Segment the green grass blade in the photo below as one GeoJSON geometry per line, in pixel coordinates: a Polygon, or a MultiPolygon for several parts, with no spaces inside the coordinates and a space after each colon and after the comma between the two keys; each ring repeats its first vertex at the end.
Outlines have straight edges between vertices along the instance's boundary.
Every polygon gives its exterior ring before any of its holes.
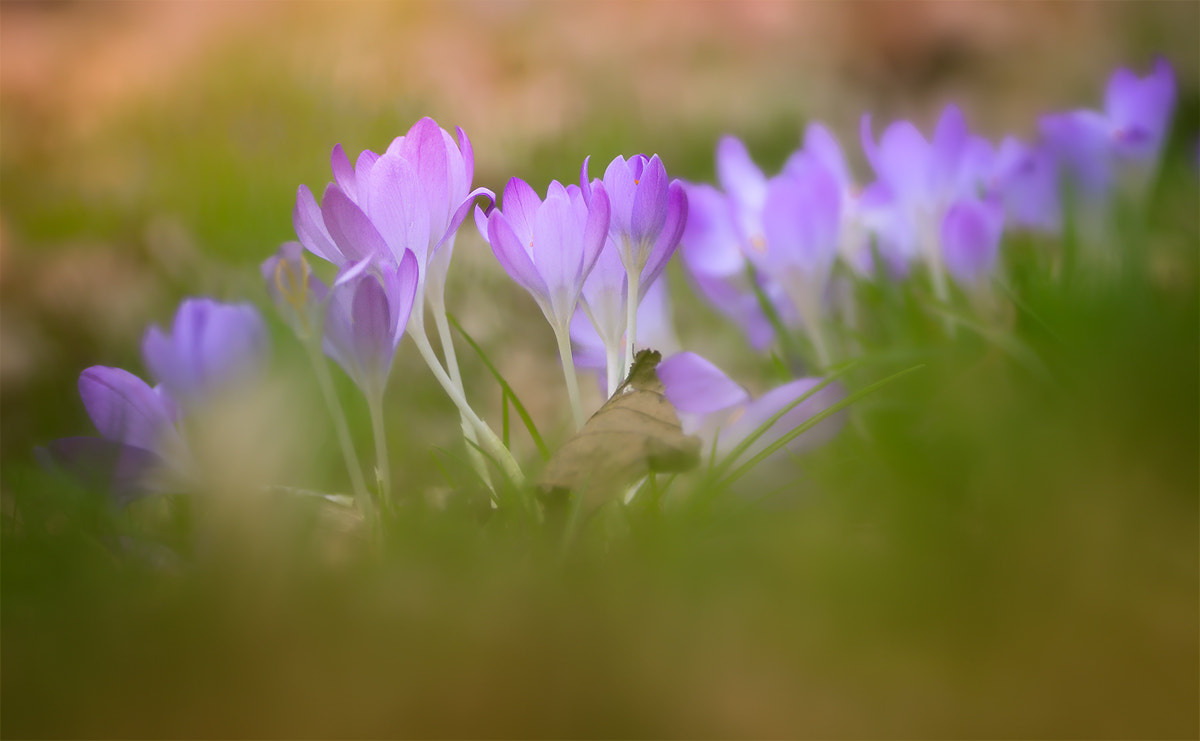
{"type": "Polygon", "coordinates": [[[489,371],[490,371],[512,403],[513,407],[525,425],[543,460],[548,461],[550,457],[550,452],[527,411],[511,387],[492,363],[478,343],[469,335],[453,315],[447,313],[447,319],[475,351],[489,371]]]}
{"type": "Polygon", "coordinates": [[[506,392],[502,394],[502,442],[505,448],[511,449],[510,440],[510,409],[509,396],[506,392]]]}
{"type": "Polygon", "coordinates": [[[718,490],[726,488],[769,456],[797,437],[829,417],[883,387],[904,376],[921,369],[925,365],[918,365],[896,373],[864,388],[810,418],[761,451],[726,477],[717,488],[718,490]]]}
{"type": "MultiPolygon", "coordinates": [[[[786,414],[794,408],[816,394],[838,378],[846,374],[859,365],[857,361],[850,361],[839,366],[835,366],[836,371],[825,376],[821,382],[784,407],[752,432],[711,471],[710,477],[715,480],[725,473],[741,455],[786,414]]],[[[715,455],[715,441],[713,449],[715,455]]]]}

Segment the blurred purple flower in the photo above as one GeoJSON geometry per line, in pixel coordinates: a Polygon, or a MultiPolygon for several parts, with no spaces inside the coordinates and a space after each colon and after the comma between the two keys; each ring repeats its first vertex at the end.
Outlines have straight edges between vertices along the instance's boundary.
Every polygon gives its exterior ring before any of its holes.
{"type": "Polygon", "coordinates": [[[1009,218],[1015,226],[1053,234],[1061,230],[1061,206],[1059,194],[1058,168],[1053,155],[1045,146],[1030,146],[1012,137],[1006,137],[995,152],[987,191],[1001,198],[1009,218]]]}
{"type": "MultiPolygon", "coordinates": [[[[679,413],[685,433],[698,435],[705,441],[704,450],[710,450],[715,437],[717,456],[722,459],[773,416],[821,383],[820,378],[802,378],[776,387],[756,399],[706,359],[694,353],[682,352],[662,361],[657,370],[667,398],[679,413]]],[[[844,398],[844,390],[837,384],[830,384],[788,411],[742,454],[748,459],[815,415],[844,398]]],[[[832,439],[844,423],[844,415],[839,413],[821,422],[789,443],[786,447],[794,452],[810,449],[832,439]]]]}
{"type": "Polygon", "coordinates": [[[293,330],[302,338],[321,325],[324,303],[328,295],[328,287],[313,274],[300,243],[292,241],[283,243],[276,254],[261,263],[260,270],[271,298],[293,330]]]}
{"type": "Polygon", "coordinates": [[[960,283],[968,285],[976,284],[988,276],[995,267],[1004,224],[1004,207],[998,199],[979,199],[965,198],[957,201],[950,207],[943,222],[941,240],[944,263],[948,272],[960,283]]]}
{"type": "Polygon", "coordinates": [[[417,257],[410,251],[406,251],[397,266],[384,266],[378,271],[366,272],[333,288],[327,302],[324,330],[324,346],[326,353],[338,363],[355,382],[370,401],[377,402],[381,399],[396,351],[413,309],[419,272],[417,257]]]}
{"type": "Polygon", "coordinates": [[[595,187],[587,203],[580,188],[573,185],[565,187],[556,181],[551,182],[544,201],[522,180],[513,177],[505,187],[502,206],[485,219],[481,211],[476,211],[476,223],[504,270],[532,296],[556,331],[569,325],[586,279],[596,263],[609,231],[610,207],[605,187],[595,187]]]}
{"type": "MultiPolygon", "coordinates": [[[[666,284],[662,282],[656,282],[650,287],[638,309],[637,347],[656,349],[665,357],[678,351],[679,343],[673,328],[669,295],[666,284]]],[[[606,350],[611,344],[603,339],[581,305],[572,318],[570,332],[576,367],[603,372],[606,367],[606,350]]],[[[599,260],[588,282],[592,281],[599,269],[599,260]]],[[[615,338],[618,347],[624,338],[619,334],[615,338]]],[[[624,316],[620,320],[623,334],[624,316]]],[[[605,260],[603,251],[601,260],[605,260]]]]}
{"type": "Polygon", "coordinates": [[[1128,173],[1136,180],[1135,187],[1144,187],[1144,180],[1155,167],[1166,138],[1176,97],[1176,86],[1173,70],[1167,61],[1161,58],[1156,61],[1153,71],[1141,79],[1128,69],[1120,68],[1110,77],[1105,96],[1105,111],[1082,109],[1044,116],[1040,122],[1041,133],[1054,154],[1072,176],[1084,196],[1103,199],[1112,187],[1114,179],[1128,173]]]}
{"type": "Polygon", "coordinates": [[[227,386],[245,380],[261,367],[267,348],[266,328],[258,311],[250,304],[224,304],[205,298],[186,299],[177,310],[170,335],[155,325],[146,330],[142,343],[142,351],[145,362],[153,377],[159,381],[172,398],[185,405],[201,403],[227,386]]]}

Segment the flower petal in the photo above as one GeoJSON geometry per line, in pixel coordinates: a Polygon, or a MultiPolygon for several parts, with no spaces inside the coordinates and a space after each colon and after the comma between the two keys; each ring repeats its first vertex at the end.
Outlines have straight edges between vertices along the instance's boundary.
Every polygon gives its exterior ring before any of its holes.
{"type": "Polygon", "coordinates": [[[977,282],[988,275],[996,264],[1003,227],[1003,209],[998,201],[986,201],[970,198],[957,201],[948,210],[942,225],[942,238],[943,258],[948,272],[958,281],[969,284],[977,282]]]}
{"type": "Polygon", "coordinates": [[[104,439],[151,450],[157,450],[162,438],[173,426],[170,412],[159,395],[140,378],[120,368],[94,366],[83,371],[78,381],[79,393],[89,416],[104,439]]]}
{"type": "Polygon", "coordinates": [[[696,414],[708,414],[725,410],[749,400],[748,392],[732,380],[711,362],[694,352],[681,352],[667,358],[658,365],[657,373],[664,386],[664,393],[673,406],[681,412],[696,414]]]}
{"type": "Polygon", "coordinates": [[[380,158],[371,171],[366,213],[388,246],[385,254],[398,263],[408,249],[414,252],[423,271],[429,255],[431,227],[430,215],[422,182],[411,163],[398,154],[387,154],[380,158]]]}
{"type": "Polygon", "coordinates": [[[322,203],[322,211],[325,227],[347,260],[358,261],[370,256],[383,257],[390,255],[388,245],[375,226],[360,207],[356,204],[335,185],[331,184],[326,189],[322,203]]]}
{"type": "Polygon", "coordinates": [[[501,211],[494,211],[489,219],[488,225],[490,245],[497,259],[510,277],[532,294],[540,303],[548,298],[548,290],[546,284],[534,264],[526,248],[511,225],[507,215],[501,211]]]}
{"type": "MultiPolygon", "coordinates": [[[[721,431],[717,445],[718,455],[724,456],[781,410],[811,390],[822,381],[818,378],[802,378],[775,388],[746,405],[743,413],[721,431]]],[[[749,459],[797,427],[845,397],[845,390],[838,383],[831,383],[797,405],[786,413],[743,453],[739,460],[749,459]]],[[[831,440],[844,425],[845,415],[844,410],[824,420],[789,443],[786,447],[793,452],[810,449],[831,440]]]]}
{"type": "Polygon", "coordinates": [[[321,210],[308,187],[302,184],[298,190],[296,203],[293,213],[293,223],[297,236],[304,247],[319,257],[335,264],[341,264],[346,259],[329,234],[325,226],[321,210]]]}
{"type": "Polygon", "coordinates": [[[667,216],[668,196],[668,180],[666,170],[659,156],[655,153],[644,165],[640,177],[636,181],[636,190],[632,205],[629,236],[635,243],[643,245],[647,256],[650,246],[661,231],[667,216]]]}

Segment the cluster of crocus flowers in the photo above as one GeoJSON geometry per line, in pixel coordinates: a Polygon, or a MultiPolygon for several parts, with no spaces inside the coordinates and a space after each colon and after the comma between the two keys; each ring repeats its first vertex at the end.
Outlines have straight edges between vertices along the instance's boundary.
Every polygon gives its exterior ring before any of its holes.
{"type": "Polygon", "coordinates": [[[261,370],[267,348],[267,332],[259,312],[248,304],[226,304],[198,297],[184,301],[178,309],[170,332],[153,325],[146,332],[142,343],[143,361],[157,384],[152,387],[139,377],[119,367],[95,366],[83,370],[78,385],[83,405],[101,437],[74,437],[53,441],[41,452],[44,460],[76,474],[82,479],[108,489],[122,502],[153,492],[184,486],[193,473],[186,438],[185,421],[189,414],[237,386],[251,381],[261,370]]]}
{"type": "Polygon", "coordinates": [[[1170,66],[1160,59],[1146,78],[1122,68],[1109,81],[1104,113],[1084,110],[1046,116],[1039,122],[1043,140],[1030,144],[1008,136],[997,146],[971,130],[957,106],[946,107],[929,139],[910,121],[894,121],[876,139],[869,113],[861,119],[861,145],[876,178],[859,188],[853,181],[838,142],[819,122],[809,125],[802,144],[777,175],[768,178],[754,163],[742,143],[733,137],[722,138],[715,151],[719,189],[705,184],[686,184],[691,211],[680,251],[696,290],[739,325],[754,347],[766,347],[776,331],[763,309],[764,300],[784,325],[798,325],[810,341],[815,368],[828,367],[834,358],[823,331],[830,300],[833,264],[839,260],[859,276],[904,279],[918,267],[927,270],[936,300],[949,301],[949,278],[970,293],[981,290],[995,272],[1006,227],[1055,233],[1062,225],[1060,193],[1065,185],[1094,202],[1105,202],[1122,182],[1135,191],[1144,189],[1162,151],[1176,91],[1170,66]]]}
{"type": "MultiPolygon", "coordinates": [[[[380,152],[364,151],[352,161],[339,144],[331,153],[331,177],[319,200],[300,185],[292,218],[297,238],[262,264],[263,278],[285,321],[303,341],[326,399],[358,501],[366,514],[391,501],[382,401],[394,359],[406,334],[457,408],[479,478],[491,485],[484,454],[518,487],[525,479],[509,449],[468,403],[446,316],[445,285],[458,230],[469,213],[503,270],[536,301],[555,335],[575,425],[586,423],[575,370],[602,371],[607,395],[615,393],[638,347],[653,347],[666,356],[658,370],[667,398],[678,411],[686,433],[699,434],[719,458],[751,456],[844,399],[844,389],[814,375],[793,380],[754,398],[709,360],[683,349],[671,325],[671,302],[660,276],[677,250],[697,292],[738,324],[751,345],[760,350],[794,327],[806,339],[812,372],[826,372],[840,358],[828,335],[835,295],[846,296],[838,263],[860,279],[902,280],[927,271],[935,302],[951,302],[951,289],[982,295],[997,268],[1005,229],[1057,232],[1064,222],[1063,184],[1093,205],[1107,203],[1119,190],[1143,191],[1160,157],[1176,93],[1171,68],[1162,60],[1146,78],[1120,69],[1109,82],[1104,111],[1078,110],[1041,119],[1041,140],[1030,144],[1008,136],[997,145],[972,131],[957,106],[946,107],[929,137],[910,121],[892,121],[877,137],[869,114],[860,121],[861,146],[874,180],[856,183],[838,140],[819,122],[808,125],[801,146],[774,175],[765,174],[739,139],[727,135],[716,144],[717,186],[671,180],[659,155],[616,156],[595,180],[585,158],[576,185],[550,181],[544,194],[517,177],[508,181],[498,205],[491,190],[472,187],[475,154],[462,129],[454,136],[426,117],[380,152]],[[377,499],[366,485],[327,366],[328,357],[350,377],[366,399],[375,435],[377,499]],[[315,275],[310,256],[330,265],[328,284],[315,275]],[[427,312],[439,336],[440,359],[427,336],[427,312]]],[[[69,469],[102,469],[114,488],[126,493],[152,490],[163,473],[185,474],[189,465],[184,420],[227,385],[254,374],[265,348],[265,327],[254,308],[193,298],[181,306],[170,332],[151,327],[141,349],[156,387],[119,368],[92,367],[80,376],[80,394],[101,438],[68,438],[48,445],[45,456],[69,469]]],[[[823,420],[789,445],[795,451],[828,439],[842,424],[837,416],[823,420]]]]}

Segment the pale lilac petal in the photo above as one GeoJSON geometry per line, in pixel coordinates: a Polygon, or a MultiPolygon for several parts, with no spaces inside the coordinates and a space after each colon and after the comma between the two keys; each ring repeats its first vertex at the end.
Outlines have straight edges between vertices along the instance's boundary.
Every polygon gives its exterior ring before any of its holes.
{"type": "Polygon", "coordinates": [[[201,401],[224,385],[243,378],[257,369],[265,353],[267,338],[266,327],[256,309],[248,304],[228,305],[205,299],[188,299],[182,303],[176,314],[171,336],[166,336],[156,325],[147,330],[142,345],[144,359],[151,372],[173,397],[183,402],[193,403],[201,401]]]}
{"type": "Polygon", "coordinates": [[[466,189],[469,189],[473,180],[475,163],[474,158],[473,147],[467,134],[461,127],[456,127],[459,149],[463,163],[466,189]]]}
{"type": "Polygon", "coordinates": [[[339,248],[334,243],[325,226],[321,210],[308,187],[302,184],[298,190],[296,203],[293,213],[293,225],[300,242],[315,255],[334,264],[340,264],[346,260],[339,248]]]}
{"type": "Polygon", "coordinates": [[[942,244],[944,261],[948,272],[958,281],[968,284],[977,282],[988,275],[995,267],[1003,228],[1003,209],[998,201],[985,201],[977,199],[963,199],[954,203],[948,210],[942,225],[942,244]]]}
{"type": "Polygon", "coordinates": [[[643,243],[656,239],[667,217],[668,195],[669,185],[665,168],[657,153],[645,163],[640,177],[635,181],[636,189],[631,210],[629,235],[635,243],[643,243]]]}
{"type": "MultiPolygon", "coordinates": [[[[802,378],[775,388],[746,405],[742,414],[726,424],[720,433],[717,445],[719,455],[727,454],[774,415],[811,390],[822,381],[818,378],[802,378]]],[[[846,393],[838,383],[831,383],[787,412],[744,452],[740,460],[749,459],[797,427],[844,398],[846,393]]],[[[845,411],[840,411],[800,435],[787,445],[787,449],[796,452],[813,448],[829,441],[840,431],[845,421],[845,411]]]]}
{"type": "Polygon", "coordinates": [[[497,259],[510,277],[541,301],[548,298],[548,287],[535,266],[525,245],[520,239],[510,223],[506,213],[495,210],[489,219],[489,242],[497,259]]]}
{"type": "Polygon", "coordinates": [[[391,316],[393,331],[393,348],[398,345],[408,324],[415,299],[419,276],[419,265],[415,254],[407,250],[396,269],[385,273],[385,285],[391,316]]]}
{"type": "Polygon", "coordinates": [[[844,189],[851,187],[853,183],[849,168],[837,139],[824,125],[818,122],[811,122],[806,129],[803,149],[815,158],[833,174],[844,189]]]}
{"type": "Polygon", "coordinates": [[[762,259],[764,265],[772,269],[797,269],[811,275],[822,276],[828,273],[836,256],[841,219],[841,187],[832,174],[812,158],[806,160],[770,181],[763,216],[763,225],[768,250],[762,259]]]}
{"type": "Polygon", "coordinates": [[[964,150],[967,146],[970,134],[962,110],[952,103],[945,108],[935,129],[930,145],[930,185],[939,193],[945,192],[957,183],[964,150]]]}
{"type": "Polygon", "coordinates": [[[338,271],[333,284],[334,289],[346,284],[354,281],[376,263],[374,256],[369,256],[359,261],[352,263],[347,263],[338,271]]]}
{"type": "Polygon", "coordinates": [[[740,239],[733,219],[732,208],[728,198],[714,187],[704,184],[698,185],[686,184],[688,210],[681,242],[682,258],[691,270],[717,276],[741,275],[745,269],[745,258],[740,246],[740,239]]]}
{"type": "Polygon", "coordinates": [[[359,197],[355,170],[341,144],[339,143],[333,149],[331,155],[331,167],[335,184],[352,200],[358,203],[359,197]]]}
{"type": "Polygon", "coordinates": [[[597,184],[587,207],[587,213],[582,240],[583,252],[583,267],[582,274],[585,279],[591,272],[608,238],[610,218],[610,203],[606,192],[602,184],[597,184]]]}
{"type": "Polygon", "coordinates": [[[524,245],[533,237],[533,225],[535,216],[542,202],[536,191],[524,181],[519,178],[514,177],[509,180],[504,189],[502,209],[509,225],[515,234],[524,245]]]}
{"type": "Polygon", "coordinates": [[[876,170],[880,178],[887,182],[902,199],[918,199],[927,195],[930,183],[931,147],[916,127],[908,121],[899,121],[891,124],[885,131],[878,148],[876,170]]]}
{"type": "Polygon", "coordinates": [[[364,392],[381,392],[383,383],[390,368],[394,351],[394,333],[391,323],[391,312],[385,290],[376,278],[368,275],[359,280],[354,289],[351,312],[352,317],[353,347],[359,363],[366,373],[366,378],[360,379],[364,392]]]}
{"type": "Polygon", "coordinates": [[[724,410],[747,401],[750,395],[707,359],[693,352],[682,352],[671,356],[662,361],[656,369],[659,378],[663,384],[666,397],[677,410],[687,413],[706,414],[724,410]]]}
{"type": "Polygon", "coordinates": [[[617,156],[609,163],[602,180],[610,202],[610,234],[619,242],[631,234],[631,221],[637,190],[637,184],[628,164],[623,157],[617,156]]]}
{"type": "Polygon", "coordinates": [[[140,378],[120,368],[94,366],[83,371],[78,380],[79,392],[85,408],[100,434],[106,439],[150,450],[157,450],[163,435],[173,427],[170,411],[164,405],[160,396],[140,378]]]}
{"type": "Polygon", "coordinates": [[[639,291],[644,298],[647,291],[656,281],[677,249],[688,220],[689,206],[686,191],[680,181],[672,181],[668,191],[668,201],[666,209],[666,218],[655,243],[649,254],[641,276],[639,291]]]}
{"type": "Polygon", "coordinates": [[[390,254],[387,243],[361,208],[350,199],[335,185],[331,184],[325,191],[322,204],[322,211],[326,229],[347,260],[358,261],[370,256],[383,257],[390,254]]]}
{"type": "Polygon", "coordinates": [[[484,241],[489,243],[490,239],[488,232],[488,225],[490,212],[485,212],[483,209],[476,205],[474,209],[474,219],[477,230],[484,241]]]}
{"type": "Polygon", "coordinates": [[[734,136],[724,136],[719,140],[716,151],[716,166],[718,181],[726,193],[741,205],[751,207],[762,202],[765,197],[767,179],[751,158],[744,144],[734,136]]]}
{"type": "Polygon", "coordinates": [[[412,166],[425,194],[430,228],[439,239],[449,219],[451,195],[447,161],[447,146],[443,131],[432,118],[424,117],[409,130],[400,153],[412,166]]]}
{"type": "Polygon", "coordinates": [[[371,171],[366,213],[388,246],[384,253],[397,263],[407,250],[413,250],[423,268],[428,258],[431,223],[422,181],[409,161],[396,154],[388,154],[380,158],[371,171]]]}
{"type": "Polygon", "coordinates": [[[356,202],[365,209],[365,193],[362,192],[364,188],[369,187],[370,177],[370,173],[381,155],[369,150],[364,150],[359,156],[356,161],[355,168],[355,178],[358,189],[356,202]]]}
{"type": "Polygon", "coordinates": [[[568,196],[564,192],[563,196],[549,195],[539,210],[534,223],[533,250],[533,261],[547,288],[549,301],[554,320],[565,324],[574,310],[574,301],[577,297],[582,281],[583,256],[580,229],[568,196]]]}
{"type": "Polygon", "coordinates": [[[1078,110],[1070,112],[1045,116],[1038,122],[1041,133],[1054,157],[1074,176],[1074,180],[1086,195],[1096,196],[1107,192],[1113,178],[1110,154],[1110,124],[1107,118],[1094,111],[1078,110]]]}
{"type": "Polygon", "coordinates": [[[476,228],[480,228],[486,242],[486,214],[491,212],[495,205],[495,195],[490,189],[481,186],[470,192],[453,213],[445,233],[434,247],[433,253],[437,254],[444,245],[452,246],[457,232],[472,206],[475,206],[476,228]],[[486,200],[486,213],[474,204],[481,197],[486,200]]]}

